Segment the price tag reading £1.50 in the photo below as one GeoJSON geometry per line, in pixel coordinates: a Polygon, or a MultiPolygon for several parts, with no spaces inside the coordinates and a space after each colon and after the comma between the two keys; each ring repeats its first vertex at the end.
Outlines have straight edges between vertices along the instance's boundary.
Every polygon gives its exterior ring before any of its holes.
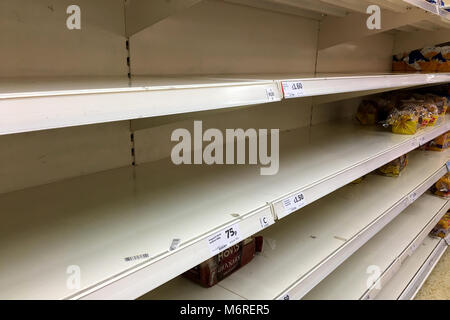
{"type": "Polygon", "coordinates": [[[302,83],[299,81],[283,81],[282,84],[282,88],[284,96],[286,99],[290,98],[294,98],[301,97],[304,95],[304,91],[302,83]]]}
{"type": "Polygon", "coordinates": [[[280,216],[278,213],[278,218],[281,218],[301,208],[306,205],[306,203],[305,198],[303,193],[297,193],[287,198],[282,201],[284,209],[284,215],[280,216]]]}
{"type": "Polygon", "coordinates": [[[207,239],[210,251],[212,255],[216,255],[228,247],[232,245],[237,244],[240,240],[240,234],[239,225],[235,224],[217,233],[212,235],[207,239]]]}

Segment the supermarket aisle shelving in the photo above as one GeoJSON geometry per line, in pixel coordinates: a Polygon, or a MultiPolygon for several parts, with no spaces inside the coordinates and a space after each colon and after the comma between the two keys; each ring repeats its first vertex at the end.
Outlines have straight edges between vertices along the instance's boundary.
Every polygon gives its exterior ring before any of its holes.
{"type": "MultiPolygon", "coordinates": [[[[214,292],[219,300],[232,292],[246,299],[299,299],[356,251],[367,241],[391,221],[415,200],[446,172],[445,162],[449,154],[415,151],[411,155],[409,165],[401,177],[393,178],[369,174],[362,183],[357,185],[349,185],[306,207],[260,233],[266,239],[263,253],[256,256],[251,263],[218,284],[223,290],[215,289],[214,292]]],[[[209,290],[196,285],[192,285],[189,280],[178,278],[149,293],[144,299],[173,299],[202,298],[209,290]]]]}
{"type": "Polygon", "coordinates": [[[347,185],[352,181],[450,130],[450,118],[413,136],[396,135],[383,128],[357,125],[348,119],[362,96],[406,88],[421,88],[450,82],[450,73],[390,73],[393,54],[447,41],[450,24],[429,6],[419,9],[402,0],[295,0],[154,1],[82,0],[82,30],[73,30],[64,24],[65,6],[52,6],[48,0],[34,0],[30,10],[23,10],[23,1],[3,0],[0,11],[2,40],[6,38],[0,83],[0,167],[2,223],[0,227],[0,299],[135,299],[151,291],[146,297],[164,297],[243,299],[300,299],[337,268],[360,252],[360,247],[389,225],[404,210],[434,204],[423,192],[447,170],[448,153],[413,152],[410,165],[399,180],[370,175],[359,185],[347,185]],[[280,128],[280,159],[278,175],[261,176],[259,166],[175,166],[170,159],[169,134],[198,116],[207,125],[249,128],[280,128]],[[233,244],[229,241],[213,248],[209,243],[231,228],[238,234],[233,243],[255,234],[266,235],[266,251],[253,262],[213,288],[205,290],[178,275],[233,244]],[[370,4],[379,4],[383,17],[383,29],[367,29],[367,9],[370,4]],[[72,271],[81,270],[80,287],[72,287],[68,282],[72,271]],[[300,211],[286,205],[292,199],[303,198],[300,211]]]}
{"type": "MultiPolygon", "coordinates": [[[[256,166],[174,166],[168,158],[152,163],[112,170],[0,195],[1,210],[9,213],[7,223],[3,224],[2,240],[10,245],[4,249],[4,255],[22,262],[5,280],[8,290],[2,290],[5,296],[21,298],[25,291],[29,298],[41,293],[27,266],[33,261],[38,261],[47,277],[46,293],[49,298],[98,298],[103,297],[136,298],[212,256],[207,242],[208,237],[238,223],[242,238],[252,235],[273,223],[274,218],[288,215],[281,202],[299,190],[305,195],[305,206],[419,145],[418,138],[422,133],[416,136],[395,135],[386,131],[349,124],[323,124],[310,129],[300,129],[285,133],[280,149],[280,171],[277,175],[261,176],[256,166]],[[64,269],[69,265],[78,265],[85,270],[82,290],[73,293],[65,285],[63,272],[59,278],[54,276],[60,268],[64,269]],[[44,250],[53,254],[73,253],[60,263],[48,265],[46,257],[33,255],[29,250],[38,254],[44,250]],[[123,258],[148,253],[147,259],[126,262],[123,258]],[[36,216],[40,216],[39,221],[28,220],[29,204],[36,216]],[[24,238],[16,238],[16,227],[29,232],[24,238]],[[179,239],[177,250],[169,250],[174,239],[179,239]],[[88,243],[97,243],[94,248],[89,249],[88,243]],[[70,225],[79,226],[75,229],[68,229],[70,225]],[[62,216],[59,210],[66,208],[62,216]],[[268,203],[273,207],[274,217],[268,203]],[[55,248],[48,251],[48,245],[55,248]],[[266,223],[259,221],[265,217],[266,223]],[[40,234],[47,235],[39,239],[40,234]]],[[[438,135],[448,121],[429,129],[438,135]]],[[[429,175],[421,177],[414,186],[433,175],[428,171],[429,175]]],[[[446,161],[439,158],[437,170],[443,170],[442,164],[446,161]]],[[[341,244],[341,240],[334,240],[335,245],[341,244]]]]}
{"type": "Polygon", "coordinates": [[[439,220],[447,211],[450,205],[449,201],[430,194],[425,194],[401,214],[370,241],[312,290],[305,298],[310,299],[374,299],[382,289],[397,272],[407,257],[413,254],[422,243],[439,220]]]}
{"type": "Polygon", "coordinates": [[[294,81],[301,83],[304,89],[298,95],[302,97],[341,93],[434,84],[450,81],[450,73],[439,74],[381,74],[341,75],[337,74],[257,75],[250,75],[195,77],[150,77],[138,76],[131,79],[118,77],[95,77],[4,79],[0,81],[0,135],[26,132],[108,122],[178,114],[228,108],[274,102],[283,99],[282,83],[294,81]]]}
{"type": "Polygon", "coordinates": [[[415,252],[411,256],[406,259],[398,271],[381,290],[376,297],[377,300],[407,300],[414,299],[416,294],[444,253],[448,246],[444,239],[436,237],[428,236],[415,252]]]}
{"type": "Polygon", "coordinates": [[[445,8],[436,3],[434,4],[429,2],[425,0],[403,0],[406,2],[433,14],[441,17],[446,19],[450,19],[450,15],[448,11],[445,10],[445,8]]]}

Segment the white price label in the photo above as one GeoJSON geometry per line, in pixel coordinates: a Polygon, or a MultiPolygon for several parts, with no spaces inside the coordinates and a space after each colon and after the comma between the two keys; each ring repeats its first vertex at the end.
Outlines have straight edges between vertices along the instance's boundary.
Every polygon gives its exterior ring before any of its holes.
{"type": "Polygon", "coordinates": [[[271,220],[268,217],[264,216],[259,218],[260,222],[262,228],[264,228],[268,227],[271,223],[270,224],[271,220]]]}
{"type": "MultiPolygon", "coordinates": [[[[305,198],[303,193],[297,193],[290,197],[285,199],[282,201],[285,213],[283,217],[305,206],[306,204],[305,198]]],[[[277,217],[280,218],[282,217],[277,217]]]]}
{"type": "Polygon", "coordinates": [[[171,251],[176,250],[179,246],[181,242],[181,239],[176,239],[178,238],[174,239],[173,240],[169,249],[171,251]]]}
{"type": "Polygon", "coordinates": [[[413,202],[415,201],[417,197],[417,193],[416,192],[412,192],[409,196],[409,200],[411,204],[413,202]]]}
{"type": "Polygon", "coordinates": [[[212,255],[216,255],[230,246],[236,244],[240,241],[240,234],[239,225],[235,224],[211,236],[207,239],[210,251],[212,255]]]}
{"type": "Polygon", "coordinates": [[[410,249],[410,253],[409,254],[410,256],[414,253],[417,248],[417,244],[413,244],[410,249]]]}
{"type": "Polygon", "coordinates": [[[275,101],[275,93],[273,89],[271,88],[267,89],[266,88],[266,93],[268,101],[275,101]]]}
{"type": "Polygon", "coordinates": [[[283,81],[282,84],[282,88],[285,99],[292,98],[302,97],[304,94],[303,84],[299,81],[283,81]]]}
{"type": "Polygon", "coordinates": [[[410,203],[409,198],[407,197],[403,200],[403,204],[404,208],[408,207],[410,203]]]}
{"type": "Polygon", "coordinates": [[[418,138],[419,142],[420,147],[421,146],[425,144],[426,142],[425,136],[422,136],[418,138]]]}

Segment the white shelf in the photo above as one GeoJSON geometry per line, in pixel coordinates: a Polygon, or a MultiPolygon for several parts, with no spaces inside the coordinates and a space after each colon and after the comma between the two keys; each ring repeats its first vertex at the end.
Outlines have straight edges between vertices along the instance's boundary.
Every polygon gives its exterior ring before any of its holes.
{"type": "Polygon", "coordinates": [[[0,240],[9,244],[0,252],[4,258],[0,263],[2,270],[11,270],[0,274],[0,283],[6,283],[0,290],[0,298],[136,298],[173,278],[211,256],[207,243],[208,236],[238,222],[243,238],[261,231],[260,217],[267,217],[272,224],[271,203],[276,214],[280,217],[280,201],[299,189],[304,193],[307,203],[311,203],[419,145],[419,136],[433,130],[435,136],[450,123],[446,121],[439,127],[430,128],[416,136],[396,135],[384,130],[343,123],[316,126],[284,133],[280,138],[280,172],[275,176],[261,176],[257,166],[176,166],[168,159],[131,168],[117,169],[0,195],[0,208],[7,218],[0,228],[0,240]],[[67,290],[65,269],[70,265],[79,265],[83,271],[82,287],[78,290],[67,290]],[[123,258],[148,253],[149,260],[126,263],[123,258]],[[181,246],[175,251],[168,251],[173,239],[181,239],[181,246]],[[29,265],[39,266],[39,278],[30,271],[29,265]],[[37,219],[30,219],[31,212],[37,219]]]}
{"type": "Polygon", "coordinates": [[[450,19],[450,14],[449,12],[445,10],[445,8],[440,6],[440,5],[430,3],[425,0],[402,0],[404,1],[415,6],[427,11],[435,15],[442,17],[446,19],[450,19]]]}
{"type": "Polygon", "coordinates": [[[447,248],[447,245],[444,239],[428,236],[415,252],[411,256],[407,258],[393,278],[383,287],[376,297],[377,300],[404,300],[413,299],[447,248]]]}
{"type": "Polygon", "coordinates": [[[402,0],[417,7],[427,11],[436,15],[440,15],[440,11],[438,6],[439,5],[430,3],[424,0],[402,0]]]}
{"type": "MultiPolygon", "coordinates": [[[[262,178],[265,188],[259,192],[268,194],[277,218],[282,218],[287,214],[283,205],[283,201],[296,194],[303,193],[306,203],[311,203],[352,181],[357,178],[406,153],[449,130],[450,120],[445,122],[439,126],[426,129],[415,136],[397,135],[379,128],[348,124],[322,125],[313,126],[312,129],[306,129],[293,131],[284,136],[280,137],[280,170],[276,176],[266,176],[262,178]]],[[[243,179],[247,177],[246,173],[242,173],[243,179]]]]}
{"type": "Polygon", "coordinates": [[[269,206],[248,194],[242,194],[235,184],[239,182],[227,176],[227,171],[221,168],[205,168],[197,166],[168,166],[165,160],[155,164],[135,168],[137,180],[133,180],[133,168],[114,170],[11,193],[0,195],[1,211],[6,213],[1,227],[0,238],[4,245],[0,250],[5,257],[0,262],[1,299],[7,299],[118,298],[133,299],[160,285],[211,256],[207,242],[208,236],[232,224],[239,223],[241,236],[246,237],[260,231],[262,227],[259,219],[264,216],[270,224],[274,222],[269,206]],[[74,264],[81,268],[82,276],[80,290],[67,289],[66,268],[74,264]],[[148,253],[149,259],[126,262],[124,258],[148,253]],[[179,248],[169,252],[173,239],[182,239],[179,248]]]}
{"type": "Polygon", "coordinates": [[[441,16],[448,20],[450,20],[450,12],[445,10],[441,10],[441,16]]]}
{"type": "Polygon", "coordinates": [[[209,288],[205,288],[184,277],[180,276],[166,283],[160,287],[146,294],[139,298],[141,300],[245,300],[245,298],[224,288],[219,285],[214,286],[209,288]]]}
{"type": "Polygon", "coordinates": [[[445,83],[450,81],[450,73],[408,73],[404,74],[400,73],[380,74],[353,74],[319,73],[314,75],[310,74],[283,74],[285,75],[276,74],[252,76],[253,75],[238,76],[234,80],[265,79],[265,80],[274,79],[281,87],[281,83],[287,81],[298,81],[302,83],[303,87],[303,96],[313,96],[372,90],[395,88],[409,87],[421,85],[445,83]]]}
{"type": "Polygon", "coordinates": [[[250,75],[203,77],[134,77],[131,81],[127,78],[46,78],[12,79],[3,78],[0,82],[0,135],[116,121],[177,114],[265,103],[282,100],[281,82],[295,78],[301,81],[304,87],[304,96],[311,96],[387,88],[394,88],[430,84],[436,84],[450,81],[450,73],[439,74],[405,74],[359,75],[322,74],[314,75],[250,75]],[[273,97],[269,99],[268,92],[273,92],[273,97]]]}
{"type": "Polygon", "coordinates": [[[424,194],[406,210],[367,243],[306,295],[304,299],[374,299],[383,287],[399,269],[403,261],[417,249],[437,222],[448,210],[450,202],[430,194],[424,194]],[[370,286],[371,277],[380,282],[370,286]],[[379,272],[379,277],[375,274],[379,272]]]}
{"type": "Polygon", "coordinates": [[[0,81],[0,135],[99,123],[209,110],[264,103],[282,100],[276,85],[273,81],[252,80],[248,81],[234,81],[223,78],[218,80],[203,77],[165,78],[136,78],[131,81],[123,78],[99,78],[41,79],[21,80],[7,79],[0,81]],[[274,93],[273,99],[269,99],[267,90],[274,93]]]}
{"type": "Polygon", "coordinates": [[[414,151],[411,155],[409,164],[402,176],[393,178],[369,174],[361,184],[346,186],[279,222],[260,233],[265,239],[263,253],[256,256],[251,263],[219,283],[214,291],[190,284],[190,281],[182,278],[156,289],[146,295],[144,299],[184,299],[188,296],[192,299],[201,299],[209,292],[218,299],[225,298],[229,291],[246,299],[284,299],[288,294],[290,299],[299,299],[395,217],[446,172],[445,162],[450,154],[444,153],[414,151]]]}

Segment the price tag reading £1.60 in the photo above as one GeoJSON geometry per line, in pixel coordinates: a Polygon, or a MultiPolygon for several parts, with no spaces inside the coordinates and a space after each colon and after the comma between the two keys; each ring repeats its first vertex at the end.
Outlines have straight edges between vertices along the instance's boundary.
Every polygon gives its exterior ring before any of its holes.
{"type": "Polygon", "coordinates": [[[282,84],[282,88],[285,99],[292,98],[302,97],[304,94],[303,84],[299,81],[283,81],[282,84]]]}
{"type": "Polygon", "coordinates": [[[280,216],[279,214],[277,218],[281,218],[299,209],[306,205],[306,203],[305,198],[303,193],[297,193],[287,198],[282,201],[284,209],[284,215],[280,216]]]}
{"type": "Polygon", "coordinates": [[[212,235],[207,239],[210,251],[213,256],[219,253],[232,245],[237,244],[240,240],[240,234],[239,225],[235,224],[217,233],[212,235]]]}

